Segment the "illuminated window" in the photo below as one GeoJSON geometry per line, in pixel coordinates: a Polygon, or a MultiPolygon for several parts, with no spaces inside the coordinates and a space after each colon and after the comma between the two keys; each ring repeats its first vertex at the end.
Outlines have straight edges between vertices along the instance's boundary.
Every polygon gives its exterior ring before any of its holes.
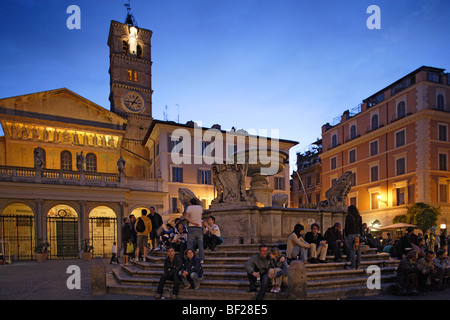
{"type": "Polygon", "coordinates": [[[128,70],[128,80],[130,80],[131,81],[133,77],[132,78],[133,72],[132,70],[128,70]]]}
{"type": "Polygon", "coordinates": [[[137,71],[134,71],[134,81],[137,82],[138,80],[138,75],[137,71]]]}
{"type": "Polygon", "coordinates": [[[67,151],[62,151],[60,155],[61,169],[61,170],[66,171],[71,171],[72,169],[72,156],[71,152],[67,151]]]}
{"type": "Polygon", "coordinates": [[[89,172],[97,172],[97,160],[96,155],[92,153],[88,153],[86,156],[86,171],[89,172]]]}

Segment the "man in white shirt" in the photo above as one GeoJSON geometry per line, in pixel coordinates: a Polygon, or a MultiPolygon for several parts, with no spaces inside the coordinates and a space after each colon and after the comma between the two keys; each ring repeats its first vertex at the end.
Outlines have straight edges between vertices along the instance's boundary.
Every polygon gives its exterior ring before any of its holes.
{"type": "Polygon", "coordinates": [[[204,238],[203,240],[205,249],[208,248],[212,251],[214,251],[216,246],[222,244],[223,240],[221,236],[220,229],[215,223],[215,219],[213,216],[209,216],[206,223],[205,221],[203,224],[203,230],[204,238]]]}
{"type": "Polygon", "coordinates": [[[202,229],[202,218],[203,210],[202,206],[198,205],[196,199],[191,199],[190,204],[186,209],[185,214],[185,218],[188,222],[188,230],[187,249],[192,249],[195,253],[195,245],[197,245],[199,249],[199,258],[202,264],[204,261],[203,232],[202,229]]]}

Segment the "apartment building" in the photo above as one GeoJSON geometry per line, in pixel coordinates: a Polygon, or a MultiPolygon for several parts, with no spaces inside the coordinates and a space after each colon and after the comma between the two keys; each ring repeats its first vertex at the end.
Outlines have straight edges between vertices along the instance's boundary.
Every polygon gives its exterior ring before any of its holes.
{"type": "Polygon", "coordinates": [[[445,228],[450,219],[449,188],[450,174],[449,170],[450,144],[449,130],[450,120],[450,76],[444,69],[422,66],[367,98],[354,109],[345,111],[340,118],[332,124],[328,123],[322,126],[323,151],[320,156],[322,161],[322,178],[321,199],[325,199],[325,193],[342,174],[347,171],[353,172],[352,188],[347,199],[348,205],[352,204],[358,207],[365,223],[387,225],[391,224],[394,216],[405,213],[407,206],[418,202],[422,202],[440,207],[442,213],[438,221],[440,227],[445,228]]]}

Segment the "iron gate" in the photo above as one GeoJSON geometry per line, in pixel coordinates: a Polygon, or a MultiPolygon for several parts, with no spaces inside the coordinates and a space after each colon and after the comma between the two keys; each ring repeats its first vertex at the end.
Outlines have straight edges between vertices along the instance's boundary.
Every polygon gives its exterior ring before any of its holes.
{"type": "Polygon", "coordinates": [[[24,215],[0,215],[0,239],[5,241],[7,246],[9,246],[11,257],[13,257],[17,260],[29,260],[34,259],[34,220],[34,216],[24,215]]]}
{"type": "Polygon", "coordinates": [[[50,243],[49,254],[49,259],[66,259],[77,258],[79,257],[78,240],[78,217],[62,217],[53,216],[51,217],[47,217],[48,227],[48,239],[50,243]]]}
{"type": "Polygon", "coordinates": [[[95,255],[104,257],[104,258],[112,256],[112,246],[114,242],[117,242],[117,218],[109,217],[89,217],[90,225],[90,243],[93,247],[93,251],[95,255]]]}

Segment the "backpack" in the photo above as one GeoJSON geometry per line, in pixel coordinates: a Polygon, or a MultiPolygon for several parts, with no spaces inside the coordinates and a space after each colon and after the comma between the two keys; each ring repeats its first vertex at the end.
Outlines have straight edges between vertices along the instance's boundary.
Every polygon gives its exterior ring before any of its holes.
{"type": "Polygon", "coordinates": [[[144,219],[138,218],[138,220],[136,224],[136,231],[139,232],[144,232],[145,230],[145,222],[142,220],[144,219]]]}

